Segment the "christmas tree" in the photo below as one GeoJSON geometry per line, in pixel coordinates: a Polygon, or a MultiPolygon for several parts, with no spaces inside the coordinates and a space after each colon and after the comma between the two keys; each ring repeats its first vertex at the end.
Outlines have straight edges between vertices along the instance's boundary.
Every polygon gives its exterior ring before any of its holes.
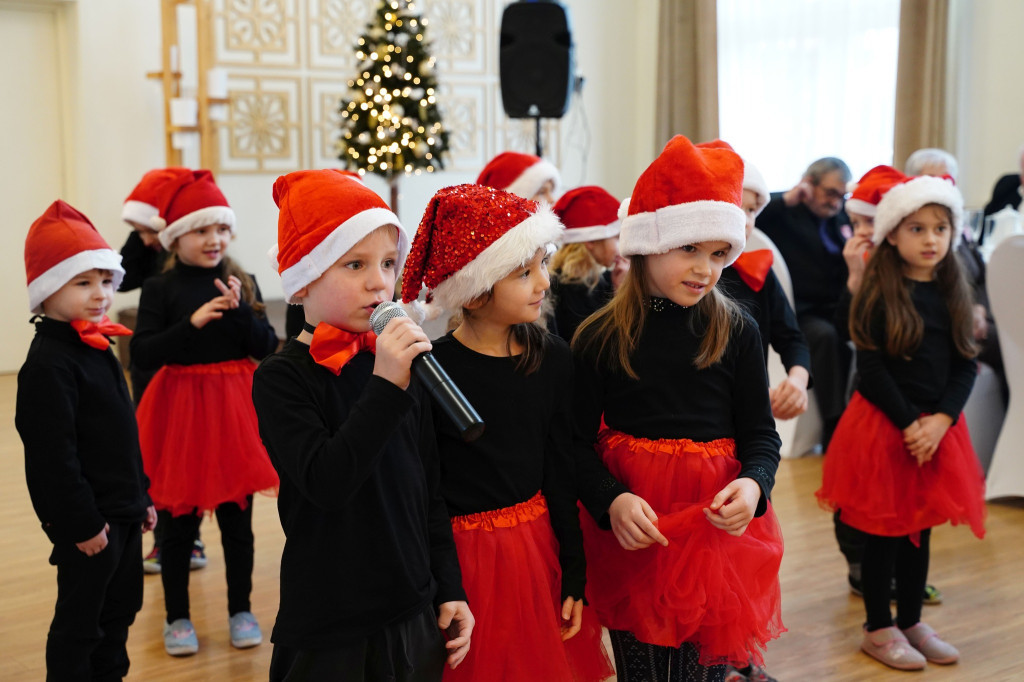
{"type": "Polygon", "coordinates": [[[425,35],[427,20],[421,17],[410,0],[384,0],[355,47],[358,64],[356,77],[348,82],[349,92],[340,104],[341,128],[339,159],[349,168],[384,176],[392,186],[392,209],[397,195],[397,180],[402,174],[428,172],[444,168],[443,155],[448,149],[448,133],[444,130],[437,104],[437,88],[433,57],[429,56],[425,35]]]}

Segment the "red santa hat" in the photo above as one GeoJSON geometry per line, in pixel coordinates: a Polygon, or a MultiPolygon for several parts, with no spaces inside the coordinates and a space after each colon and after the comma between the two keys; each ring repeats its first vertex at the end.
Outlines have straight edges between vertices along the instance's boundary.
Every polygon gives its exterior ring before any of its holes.
{"type": "Polygon", "coordinates": [[[583,186],[567,191],[556,203],[553,210],[566,228],[561,239],[563,244],[594,241],[618,236],[621,222],[618,217],[619,200],[599,186],[583,186]]]}
{"type": "Polygon", "coordinates": [[[168,226],[163,214],[171,199],[184,184],[192,180],[193,174],[190,169],[179,167],[170,167],[151,170],[147,172],[125,200],[122,211],[122,219],[129,223],[148,227],[158,232],[168,226]]]}
{"type": "Polygon", "coordinates": [[[382,225],[395,225],[398,229],[398,259],[395,272],[400,272],[410,247],[410,240],[398,218],[380,197],[349,172],[337,169],[298,171],[279,177],[273,186],[273,198],[279,208],[278,241],[270,252],[271,259],[281,276],[285,298],[290,303],[301,303],[294,298],[295,293],[317,279],[355,244],[382,225]]]}
{"type": "Polygon", "coordinates": [[[416,233],[403,279],[402,298],[407,305],[416,299],[423,284],[433,291],[433,300],[445,309],[456,310],[488,291],[500,280],[531,259],[539,248],[545,248],[557,242],[564,229],[551,208],[507,192],[479,185],[464,184],[441,189],[431,199],[416,233]]]}
{"type": "Polygon", "coordinates": [[[891,166],[885,165],[879,165],[868,171],[856,184],[848,188],[851,194],[845,203],[845,211],[869,217],[874,218],[877,212],[877,208],[882,196],[892,187],[909,179],[906,175],[891,166]]]}
{"type": "Polygon", "coordinates": [[[643,255],[664,253],[681,246],[707,241],[725,241],[732,245],[725,265],[731,265],[743,250],[745,243],[745,216],[741,208],[744,165],[742,160],[727,143],[720,140],[695,145],[683,135],[677,135],[668,142],[661,153],[639,178],[630,197],[619,209],[623,216],[618,249],[622,255],[643,255]]]}
{"type": "Polygon", "coordinates": [[[962,195],[950,177],[918,176],[907,178],[891,187],[879,200],[874,221],[874,231],[873,242],[877,245],[909,215],[928,204],[938,204],[944,206],[950,210],[952,221],[951,226],[953,230],[952,246],[956,247],[959,243],[962,229],[963,203],[962,195]]]}
{"type": "Polygon", "coordinates": [[[30,227],[25,244],[25,261],[29,299],[29,307],[32,313],[41,313],[43,302],[79,274],[93,269],[110,270],[113,274],[113,286],[116,291],[124,276],[120,255],[110,247],[86,216],[62,200],[56,200],[30,227]]]}
{"type": "Polygon", "coordinates": [[[770,200],[770,193],[766,183],[762,175],[755,165],[744,159],[744,172],[742,189],[751,191],[755,194],[757,201],[755,215],[759,214],[764,208],[770,200]]]}
{"type": "Polygon", "coordinates": [[[165,249],[170,249],[176,239],[186,233],[209,225],[224,224],[230,228],[232,234],[235,233],[235,215],[223,194],[216,185],[212,173],[208,170],[196,170],[191,172],[191,177],[186,179],[170,199],[163,217],[168,225],[159,234],[160,241],[165,249]]]}
{"type": "Polygon", "coordinates": [[[486,165],[478,177],[476,184],[503,190],[531,200],[547,181],[551,180],[556,190],[560,181],[559,173],[556,167],[549,162],[533,155],[509,151],[498,154],[486,165]]]}

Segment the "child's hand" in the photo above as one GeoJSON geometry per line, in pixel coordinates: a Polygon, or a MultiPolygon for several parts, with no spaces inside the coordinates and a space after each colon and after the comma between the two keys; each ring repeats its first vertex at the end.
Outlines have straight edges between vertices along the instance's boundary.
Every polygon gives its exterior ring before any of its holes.
{"type": "Polygon", "coordinates": [[[972,326],[973,338],[977,341],[983,341],[987,339],[989,331],[988,329],[987,312],[986,307],[980,304],[975,304],[972,309],[973,315],[973,322],[972,326]]]}
{"type": "Polygon", "coordinates": [[[614,290],[617,290],[624,279],[630,267],[630,260],[626,257],[620,255],[616,257],[611,269],[611,281],[614,290]]]}
{"type": "Polygon", "coordinates": [[[99,553],[107,546],[108,542],[107,534],[109,531],[109,524],[105,524],[104,529],[98,534],[87,541],[76,543],[77,548],[88,556],[93,556],[99,553]]]}
{"type": "Polygon", "coordinates": [[[373,374],[382,377],[404,390],[408,387],[411,377],[411,364],[414,358],[423,353],[429,351],[432,347],[428,338],[421,328],[409,317],[398,317],[389,321],[376,342],[376,356],[373,374]]]}
{"type": "Polygon", "coordinates": [[[712,525],[734,536],[741,536],[753,518],[761,495],[760,487],[753,479],[742,477],[731,482],[716,495],[708,508],[704,508],[704,514],[712,525]]]}
{"type": "Polygon", "coordinates": [[[150,505],[146,511],[146,518],[142,525],[142,532],[153,531],[157,524],[157,514],[154,506],[150,505]]]}
{"type": "Polygon", "coordinates": [[[447,663],[453,670],[457,667],[469,652],[471,637],[475,624],[475,619],[466,601],[453,601],[440,604],[438,623],[439,628],[445,633],[448,640],[445,645],[448,652],[447,663]]]}
{"type": "Polygon", "coordinates": [[[657,527],[657,515],[645,500],[631,493],[624,493],[617,496],[611,504],[608,511],[610,518],[612,530],[623,549],[630,550],[643,549],[656,542],[664,546],[668,546],[668,541],[660,532],[657,527]]]}
{"type": "Polygon", "coordinates": [[[807,385],[809,375],[805,367],[793,366],[787,377],[775,387],[770,390],[770,397],[773,416],[777,419],[782,420],[791,419],[805,412],[808,406],[807,385]]]}
{"type": "Polygon", "coordinates": [[[581,629],[583,606],[583,599],[577,600],[570,596],[564,600],[561,610],[561,615],[562,623],[560,627],[562,641],[567,641],[577,634],[581,629]]]}
{"type": "Polygon", "coordinates": [[[873,243],[869,237],[862,235],[855,234],[845,242],[842,253],[848,268],[847,288],[852,293],[856,293],[861,283],[866,266],[865,255],[873,247],[873,243]]]}
{"type": "Polygon", "coordinates": [[[908,450],[917,460],[919,466],[931,460],[939,444],[951,425],[953,420],[947,415],[940,413],[920,417],[915,423],[918,427],[912,438],[907,437],[906,429],[904,438],[908,450]]]}
{"type": "Polygon", "coordinates": [[[204,304],[194,312],[190,318],[191,323],[196,329],[201,329],[212,320],[223,318],[223,311],[238,308],[240,299],[240,281],[232,275],[227,286],[218,278],[214,282],[221,294],[204,304]]]}

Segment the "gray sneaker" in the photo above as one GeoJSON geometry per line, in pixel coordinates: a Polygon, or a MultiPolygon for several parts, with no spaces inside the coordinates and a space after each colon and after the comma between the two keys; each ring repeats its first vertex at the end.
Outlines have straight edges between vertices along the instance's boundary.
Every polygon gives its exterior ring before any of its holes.
{"type": "Polygon", "coordinates": [[[198,640],[193,626],[190,620],[182,618],[169,624],[165,623],[163,630],[164,645],[167,653],[172,656],[186,656],[195,654],[198,650],[198,640]]]}
{"type": "Polygon", "coordinates": [[[258,645],[262,642],[262,634],[259,626],[254,616],[251,612],[246,611],[237,613],[229,619],[230,632],[231,642],[233,646],[240,649],[254,647],[258,645]]]}

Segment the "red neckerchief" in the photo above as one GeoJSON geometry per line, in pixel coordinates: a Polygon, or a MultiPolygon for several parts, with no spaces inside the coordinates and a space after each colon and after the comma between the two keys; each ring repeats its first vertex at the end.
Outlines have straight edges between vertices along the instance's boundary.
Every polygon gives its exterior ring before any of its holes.
{"type": "Polygon", "coordinates": [[[110,345],[109,336],[127,336],[133,334],[130,329],[122,325],[112,322],[105,314],[99,324],[80,319],[71,321],[71,325],[79,334],[83,342],[92,347],[101,350],[106,350],[110,345]]]}
{"type": "Polygon", "coordinates": [[[376,341],[376,334],[371,331],[359,333],[338,329],[322,321],[315,329],[310,347],[310,352],[315,362],[331,370],[335,375],[339,375],[341,370],[355,355],[364,350],[369,350],[375,353],[376,341]]]}
{"type": "Polygon", "coordinates": [[[763,288],[765,281],[773,263],[773,252],[769,249],[760,249],[741,254],[733,264],[733,265],[743,282],[757,293],[763,288]]]}

